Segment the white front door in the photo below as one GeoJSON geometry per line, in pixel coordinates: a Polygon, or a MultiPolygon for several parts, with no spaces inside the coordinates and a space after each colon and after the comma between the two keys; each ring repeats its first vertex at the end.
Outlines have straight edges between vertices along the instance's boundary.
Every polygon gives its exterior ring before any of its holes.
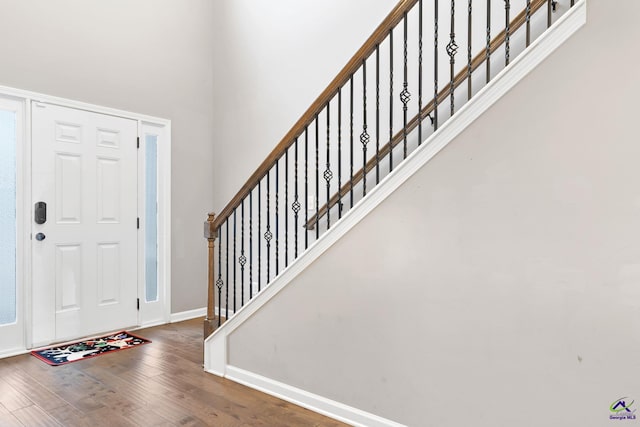
{"type": "Polygon", "coordinates": [[[32,223],[33,345],[39,345],[138,325],[137,248],[137,121],[48,104],[34,102],[32,106],[32,195],[33,219],[32,223]]]}

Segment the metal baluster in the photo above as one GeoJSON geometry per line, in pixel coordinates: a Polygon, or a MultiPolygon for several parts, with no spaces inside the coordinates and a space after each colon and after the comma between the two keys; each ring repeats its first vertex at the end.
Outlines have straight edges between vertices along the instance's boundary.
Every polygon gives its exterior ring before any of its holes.
{"type": "Polygon", "coordinates": [[[509,64],[510,58],[510,0],[505,0],[505,66],[509,64]]]}
{"type": "Polygon", "coordinates": [[[237,310],[237,300],[236,296],[237,294],[236,283],[237,285],[236,276],[236,270],[237,270],[235,262],[237,258],[236,255],[236,247],[237,225],[237,221],[236,208],[234,208],[233,213],[233,272],[233,300],[234,314],[237,310]]]}
{"type": "Polygon", "coordinates": [[[319,127],[318,114],[315,117],[315,206],[316,210],[315,217],[315,222],[314,220],[316,235],[316,241],[319,237],[319,127]]]}
{"type": "Polygon", "coordinates": [[[229,318],[229,219],[227,218],[225,222],[226,234],[226,256],[225,260],[226,266],[226,275],[225,279],[226,283],[225,290],[225,314],[227,321],[229,318]]]}
{"type": "Polygon", "coordinates": [[[571,0],[570,5],[572,8],[575,4],[575,0],[571,0]]]}
{"type": "Polygon", "coordinates": [[[271,242],[273,235],[271,231],[270,220],[270,192],[271,194],[270,186],[270,171],[267,171],[266,178],[266,230],[264,234],[264,238],[266,242],[267,253],[266,270],[266,284],[270,284],[270,252],[271,242]]]}
{"type": "Polygon", "coordinates": [[[468,100],[470,100],[472,95],[472,79],[471,81],[472,73],[472,0],[468,0],[468,38],[467,55],[468,59],[467,68],[467,84],[468,100]]]}
{"type": "Polygon", "coordinates": [[[377,44],[375,49],[376,67],[376,156],[376,186],[379,182],[380,178],[379,162],[380,164],[380,97],[380,65],[379,44],[377,44]]]}
{"type": "Polygon", "coordinates": [[[275,221],[275,241],[276,245],[275,250],[275,275],[279,274],[279,159],[275,165],[275,221]]]}
{"type": "Polygon", "coordinates": [[[354,163],[353,159],[354,149],[354,88],[353,75],[351,75],[350,80],[350,207],[353,207],[354,198],[353,187],[354,189],[353,180],[353,175],[354,163]]]}
{"type": "Polygon", "coordinates": [[[438,0],[434,0],[434,67],[434,82],[433,113],[433,122],[434,132],[438,127],[438,61],[438,14],[438,0]]]}
{"type": "Polygon", "coordinates": [[[487,0],[486,30],[486,47],[485,51],[486,73],[486,83],[489,83],[491,78],[490,64],[491,46],[491,0],[487,0]]]}
{"type": "Polygon", "coordinates": [[[407,155],[407,147],[408,143],[407,139],[408,103],[410,100],[410,93],[408,90],[408,30],[407,13],[405,12],[403,21],[404,33],[403,56],[404,72],[403,89],[400,94],[400,99],[403,105],[403,158],[406,159],[407,155]]]}
{"type": "MultiPolygon", "coordinates": [[[[389,142],[391,143],[393,140],[393,106],[394,102],[393,95],[394,65],[393,60],[393,29],[390,29],[389,33],[390,59],[389,63],[390,65],[389,95],[389,106],[390,110],[389,115],[389,142]]],[[[393,149],[394,148],[390,147],[389,152],[389,172],[393,171],[393,149]]]]}
{"type": "Polygon", "coordinates": [[[220,239],[220,248],[218,251],[218,278],[216,281],[216,286],[218,289],[218,326],[222,325],[221,324],[221,318],[222,310],[221,306],[222,298],[222,287],[224,286],[224,282],[222,278],[222,261],[221,263],[222,257],[222,229],[221,225],[218,229],[218,235],[220,239]]]}
{"type": "MultiPolygon", "coordinates": [[[[308,144],[308,127],[306,127],[304,132],[305,138],[305,168],[304,166],[305,172],[305,200],[304,204],[305,208],[305,218],[309,211],[308,202],[308,144]]],[[[309,233],[308,227],[305,226],[305,249],[309,248],[308,247],[308,231],[309,233]]]]}
{"type": "Polygon", "coordinates": [[[552,22],[552,7],[553,0],[547,0],[547,28],[551,26],[552,22]]]}
{"type": "Polygon", "coordinates": [[[422,116],[423,102],[422,98],[423,84],[423,70],[422,66],[423,58],[423,0],[419,0],[419,5],[418,40],[418,145],[421,145],[422,141],[422,116]]]}
{"type": "Polygon", "coordinates": [[[455,0],[451,0],[451,17],[450,36],[450,40],[446,47],[447,54],[450,58],[450,113],[453,117],[455,108],[454,101],[454,96],[455,60],[455,55],[457,52],[458,46],[455,41],[455,0]]]}
{"type": "Polygon", "coordinates": [[[298,254],[298,227],[299,223],[298,220],[298,216],[301,206],[299,201],[298,182],[298,138],[296,138],[294,151],[295,155],[295,179],[294,177],[295,185],[295,190],[294,201],[292,205],[292,209],[294,213],[294,233],[295,237],[294,250],[294,256],[297,260],[298,254]]]}
{"type": "Polygon", "coordinates": [[[261,264],[262,266],[261,259],[261,238],[260,240],[261,232],[262,213],[261,210],[261,186],[262,178],[258,183],[258,208],[257,206],[258,214],[258,229],[257,233],[258,239],[257,243],[258,253],[258,273],[257,271],[258,277],[258,293],[261,289],[261,269],[262,271],[261,264]]]}
{"type": "Polygon", "coordinates": [[[363,131],[360,136],[360,141],[362,145],[363,155],[363,197],[366,195],[366,170],[367,154],[367,145],[370,140],[370,136],[367,132],[367,89],[366,66],[366,60],[363,60],[362,66],[363,74],[363,131]]]}
{"type": "Polygon", "coordinates": [[[324,172],[323,176],[326,182],[327,212],[326,210],[327,224],[327,231],[330,227],[330,211],[329,204],[331,196],[330,191],[330,182],[333,176],[333,174],[330,168],[330,102],[326,106],[327,113],[326,114],[326,124],[327,128],[326,133],[326,168],[324,172]]]}
{"type": "Polygon", "coordinates": [[[342,191],[341,193],[342,185],[342,132],[342,97],[341,93],[342,87],[338,91],[338,194],[338,217],[340,220],[341,216],[343,207],[342,202],[342,191]]]}
{"type": "Polygon", "coordinates": [[[526,46],[528,47],[530,44],[530,28],[531,8],[531,0],[527,0],[526,3],[526,10],[525,14],[526,18],[526,46]]]}
{"type": "Polygon", "coordinates": [[[288,203],[289,185],[289,148],[285,152],[285,204],[284,202],[285,210],[285,269],[288,265],[288,220],[289,216],[287,210],[288,203]]]}
{"type": "Polygon", "coordinates": [[[245,296],[245,265],[247,260],[245,254],[245,200],[243,199],[241,203],[241,255],[239,259],[239,263],[241,267],[241,308],[244,304],[245,296]]]}

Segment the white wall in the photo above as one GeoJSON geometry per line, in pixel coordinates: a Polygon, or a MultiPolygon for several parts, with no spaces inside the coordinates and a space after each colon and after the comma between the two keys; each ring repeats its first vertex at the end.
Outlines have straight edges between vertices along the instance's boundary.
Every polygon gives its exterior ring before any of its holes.
{"type": "Polygon", "coordinates": [[[330,0],[326,1],[304,0],[277,0],[268,2],[248,0],[217,0],[214,7],[214,24],[218,38],[214,48],[215,65],[214,98],[214,123],[216,138],[216,155],[214,161],[215,194],[213,207],[218,213],[240,188],[268,154],[342,68],[396,4],[397,0],[330,0]]]}
{"type": "Polygon", "coordinates": [[[609,405],[622,396],[639,399],[640,321],[640,186],[640,153],[635,126],[640,83],[628,74],[640,65],[633,52],[640,33],[634,17],[640,16],[640,4],[633,0],[620,0],[613,9],[606,0],[589,0],[588,24],[331,249],[229,337],[229,364],[411,426],[601,426],[609,423],[609,405]],[[618,87],[603,75],[623,78],[618,87]]]}
{"type": "Polygon", "coordinates": [[[60,0],[54,1],[20,0],[0,0],[0,85],[9,86],[165,118],[172,120],[173,155],[172,176],[173,251],[172,274],[173,289],[172,312],[178,312],[204,306],[206,299],[206,255],[201,223],[212,204],[212,180],[211,163],[214,153],[213,100],[212,96],[213,76],[212,46],[215,39],[212,23],[213,9],[210,1],[141,0],[135,1],[60,0]]]}

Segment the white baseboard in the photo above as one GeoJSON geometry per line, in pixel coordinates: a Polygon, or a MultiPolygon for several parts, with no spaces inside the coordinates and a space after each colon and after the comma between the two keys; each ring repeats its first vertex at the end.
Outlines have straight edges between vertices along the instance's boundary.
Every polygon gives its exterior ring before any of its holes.
{"type": "Polygon", "coordinates": [[[171,314],[170,317],[170,323],[174,323],[178,322],[206,316],[207,309],[205,307],[171,314]]]}
{"type": "MultiPolygon", "coordinates": [[[[170,319],[170,323],[173,323],[192,319],[200,317],[206,317],[207,309],[206,307],[191,310],[177,313],[172,313],[170,319]]],[[[216,316],[220,315],[219,314],[219,310],[216,306],[215,311],[216,316]]],[[[229,310],[229,317],[235,313],[233,310],[229,310]]],[[[226,314],[225,309],[226,308],[222,308],[223,314],[226,314]]],[[[160,322],[162,323],[157,324],[164,324],[164,322],[160,322]]],[[[156,326],[154,325],[148,325],[151,326],[156,326]]]]}
{"type": "Polygon", "coordinates": [[[242,369],[232,366],[227,366],[226,378],[260,391],[334,419],[358,427],[404,427],[404,425],[329,399],[242,369]]]}
{"type": "Polygon", "coordinates": [[[0,359],[16,356],[28,353],[31,350],[23,349],[11,349],[13,350],[8,350],[1,352],[0,353],[0,359]]]}

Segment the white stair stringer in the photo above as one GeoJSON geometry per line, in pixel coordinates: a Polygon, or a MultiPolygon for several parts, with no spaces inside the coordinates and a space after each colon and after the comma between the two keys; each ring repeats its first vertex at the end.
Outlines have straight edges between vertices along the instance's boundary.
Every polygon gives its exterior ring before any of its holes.
{"type": "Polygon", "coordinates": [[[261,376],[230,365],[227,360],[229,335],[266,304],[297,276],[374,209],[453,140],[465,129],[571,36],[586,23],[586,0],[581,0],[536,40],[469,101],[387,176],[323,235],[232,317],[204,341],[204,367],[206,372],[227,378],[352,425],[373,426],[399,426],[394,422],[377,416],[261,376]]]}

